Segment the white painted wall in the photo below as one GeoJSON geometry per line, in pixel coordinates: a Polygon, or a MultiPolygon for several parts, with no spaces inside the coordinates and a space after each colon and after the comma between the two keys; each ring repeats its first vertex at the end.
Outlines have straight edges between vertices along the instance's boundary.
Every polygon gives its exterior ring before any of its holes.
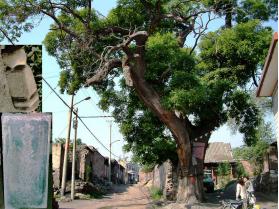
{"type": "Polygon", "coordinates": [[[274,90],[272,97],[272,108],[275,118],[276,128],[277,140],[278,142],[279,136],[279,126],[278,111],[278,84],[277,84],[274,90]]]}

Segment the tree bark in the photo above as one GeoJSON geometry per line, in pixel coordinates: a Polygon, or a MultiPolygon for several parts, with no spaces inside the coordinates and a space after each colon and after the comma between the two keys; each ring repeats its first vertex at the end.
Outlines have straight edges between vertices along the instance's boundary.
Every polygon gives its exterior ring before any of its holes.
{"type": "Polygon", "coordinates": [[[226,8],[225,17],[225,27],[228,28],[232,28],[232,11],[233,7],[232,3],[229,3],[226,8]]]}
{"type": "Polygon", "coordinates": [[[200,202],[204,199],[203,186],[203,176],[185,176],[178,179],[178,185],[177,198],[177,202],[181,202],[189,204],[200,202]]]}
{"type": "MultiPolygon", "coordinates": [[[[193,145],[195,142],[202,143],[203,145],[203,151],[202,155],[198,156],[197,157],[194,153],[194,148],[192,148],[191,163],[189,166],[189,171],[188,175],[184,175],[182,174],[178,180],[177,201],[178,202],[184,202],[190,204],[191,204],[204,201],[203,177],[204,163],[205,153],[208,142],[209,136],[211,135],[207,135],[207,137],[205,137],[201,140],[193,142],[193,145]]],[[[178,157],[180,158],[179,154],[178,157]]]]}
{"type": "MultiPolygon", "coordinates": [[[[145,64],[144,60],[140,57],[136,57],[131,60],[128,59],[129,63],[126,63],[126,69],[130,70],[131,77],[133,84],[133,86],[142,102],[168,127],[176,141],[180,172],[179,173],[179,182],[177,196],[177,201],[181,202],[191,203],[195,203],[203,201],[203,188],[202,184],[203,174],[203,163],[201,166],[201,170],[198,170],[198,165],[193,166],[192,159],[192,147],[189,132],[190,134],[190,128],[185,121],[185,119],[182,119],[176,116],[174,112],[167,110],[161,105],[160,101],[160,97],[150,84],[145,80],[143,76],[145,69],[145,64]]],[[[203,158],[201,161],[203,162],[203,158]]]]}

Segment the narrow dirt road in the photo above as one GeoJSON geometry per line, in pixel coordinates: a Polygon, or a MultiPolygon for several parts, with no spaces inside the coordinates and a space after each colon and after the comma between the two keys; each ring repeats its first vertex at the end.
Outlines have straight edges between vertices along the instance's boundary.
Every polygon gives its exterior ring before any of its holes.
{"type": "Polygon", "coordinates": [[[61,209],[146,209],[148,205],[151,201],[148,194],[147,190],[139,184],[134,184],[136,185],[115,185],[114,188],[114,193],[105,196],[101,199],[83,200],[76,200],[69,202],[60,202],[59,205],[61,209]]]}

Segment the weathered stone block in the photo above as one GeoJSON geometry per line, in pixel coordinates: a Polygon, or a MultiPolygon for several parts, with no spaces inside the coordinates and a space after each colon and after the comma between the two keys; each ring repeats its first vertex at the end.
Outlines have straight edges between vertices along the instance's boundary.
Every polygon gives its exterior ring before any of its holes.
{"type": "Polygon", "coordinates": [[[38,113],[28,114],[10,114],[3,114],[1,119],[2,123],[3,155],[4,193],[4,199],[5,209],[34,208],[47,208],[48,192],[49,159],[51,131],[51,115],[49,114],[38,113]]]}
{"type": "Polygon", "coordinates": [[[14,47],[10,46],[2,46],[0,50],[0,112],[29,112],[33,111],[38,107],[39,103],[39,97],[34,77],[32,72],[26,61],[27,60],[25,52],[19,45],[14,47]],[[9,48],[13,48],[10,51],[9,48]]]}

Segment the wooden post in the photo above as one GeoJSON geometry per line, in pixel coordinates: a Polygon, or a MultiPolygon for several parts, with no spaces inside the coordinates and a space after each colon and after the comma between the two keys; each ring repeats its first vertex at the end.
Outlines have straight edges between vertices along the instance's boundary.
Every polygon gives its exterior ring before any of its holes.
{"type": "Polygon", "coordinates": [[[65,144],[64,158],[63,165],[62,179],[61,194],[63,197],[65,194],[66,185],[67,175],[67,159],[70,139],[71,127],[72,113],[73,107],[74,95],[73,93],[71,100],[71,104],[70,106],[71,108],[69,112],[68,125],[68,129],[67,136],[65,144]]]}

